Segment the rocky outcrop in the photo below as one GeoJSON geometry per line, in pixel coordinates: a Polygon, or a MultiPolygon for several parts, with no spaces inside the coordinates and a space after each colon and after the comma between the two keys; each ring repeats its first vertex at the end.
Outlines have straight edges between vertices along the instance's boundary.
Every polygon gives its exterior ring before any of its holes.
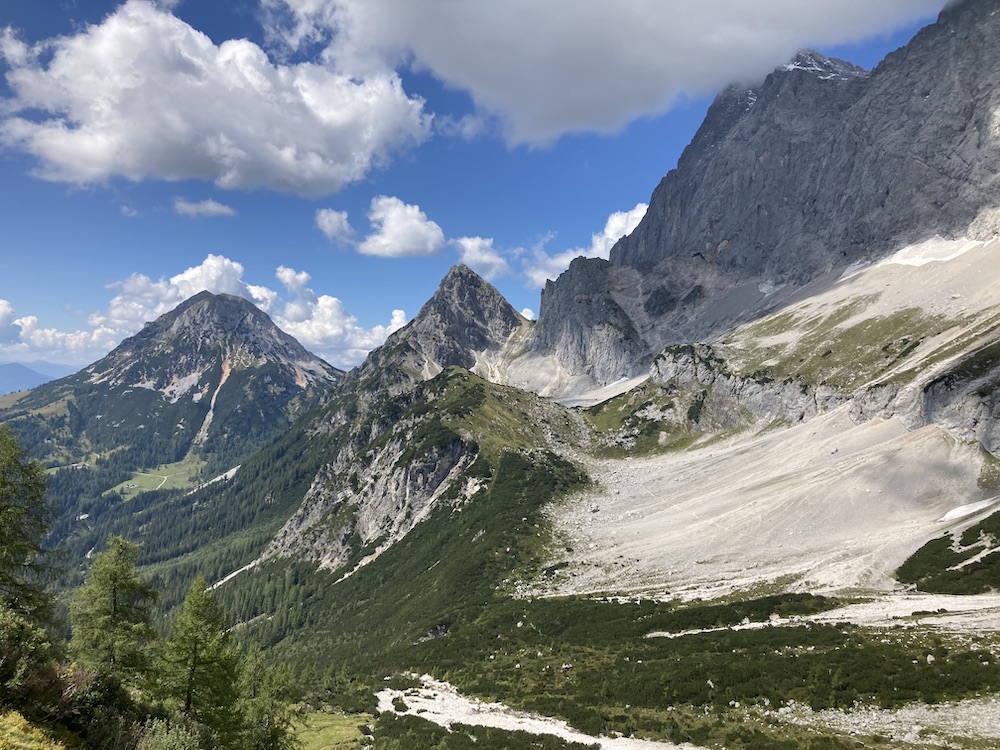
{"type": "Polygon", "coordinates": [[[432,510],[438,500],[458,481],[465,481],[463,474],[476,458],[476,451],[458,435],[415,455],[410,448],[417,424],[396,425],[386,432],[360,435],[317,474],[297,511],[282,528],[262,555],[262,559],[277,556],[311,560],[323,568],[348,572],[356,566],[367,562],[401,539],[432,510]],[[368,437],[374,437],[373,443],[363,444],[368,437]]]}
{"type": "MultiPolygon", "coordinates": [[[[703,427],[710,422],[712,429],[729,429],[778,422],[791,424],[806,420],[848,401],[849,397],[826,386],[813,386],[792,378],[779,382],[766,377],[745,376],[733,372],[725,361],[708,344],[669,346],[656,359],[650,371],[650,378],[652,382],[693,398],[699,402],[698,410],[710,418],[699,420],[703,427]]],[[[675,414],[683,415],[685,410],[675,410],[675,414]]]]}
{"type": "Polygon", "coordinates": [[[1000,222],[1000,88],[1000,14],[994,0],[963,0],[952,4],[908,45],[888,56],[870,75],[846,63],[805,52],[751,88],[732,87],[719,95],[691,144],[655,190],[643,222],[612,249],[610,260],[579,259],[543,292],[534,350],[554,353],[567,366],[586,368],[603,383],[641,371],[665,345],[704,339],[767,310],[782,298],[777,289],[792,290],[828,272],[936,234],[946,237],[997,232],[1000,222]]]}
{"type": "Polygon", "coordinates": [[[475,439],[466,434],[457,434],[438,420],[431,402],[441,396],[427,383],[450,367],[476,371],[481,361],[497,356],[516,332],[529,325],[494,288],[464,265],[451,268],[437,291],[408,325],[391,335],[382,346],[371,352],[365,362],[347,376],[311,429],[329,435],[337,450],[317,474],[300,507],[261,556],[292,556],[311,560],[328,569],[348,571],[376,556],[407,534],[445,496],[460,492],[455,482],[466,483],[464,473],[478,456],[475,439]],[[419,411],[419,416],[405,417],[410,410],[419,411]]]}

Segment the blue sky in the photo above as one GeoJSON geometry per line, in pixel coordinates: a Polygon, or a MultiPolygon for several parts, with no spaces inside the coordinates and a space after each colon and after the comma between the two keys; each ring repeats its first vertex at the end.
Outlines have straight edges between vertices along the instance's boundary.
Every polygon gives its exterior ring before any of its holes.
{"type": "Polygon", "coordinates": [[[346,369],[417,312],[452,264],[463,261],[491,280],[518,310],[538,310],[540,285],[560,272],[576,254],[603,255],[641,219],[651,192],[693,136],[715,91],[732,80],[754,82],[805,46],[870,68],[936,16],[944,0],[809,2],[802,0],[684,0],[506,0],[499,3],[395,0],[127,0],[38,0],[0,3],[0,237],[5,269],[0,281],[0,362],[39,360],[88,364],[149,321],[203,288],[248,296],[312,350],[346,369]]]}

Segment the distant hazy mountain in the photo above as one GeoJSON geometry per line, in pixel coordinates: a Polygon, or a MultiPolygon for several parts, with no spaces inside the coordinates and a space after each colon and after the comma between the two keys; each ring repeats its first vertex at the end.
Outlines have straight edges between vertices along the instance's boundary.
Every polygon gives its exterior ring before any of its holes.
{"type": "Polygon", "coordinates": [[[54,378],[19,363],[10,363],[8,364],[0,364],[0,395],[30,389],[49,381],[54,378]]]}
{"type": "Polygon", "coordinates": [[[31,368],[53,379],[64,377],[72,374],[76,372],[80,369],[80,365],[73,365],[62,363],[56,363],[43,360],[34,360],[25,364],[31,368]]]}

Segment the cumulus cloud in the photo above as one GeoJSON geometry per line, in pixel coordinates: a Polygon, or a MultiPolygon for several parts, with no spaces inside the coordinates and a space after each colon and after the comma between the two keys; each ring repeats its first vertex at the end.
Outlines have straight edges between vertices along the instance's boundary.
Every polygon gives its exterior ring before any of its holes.
{"type": "Polygon", "coordinates": [[[349,222],[347,212],[339,211],[332,209],[318,209],[315,214],[315,226],[332,242],[342,245],[350,244],[353,240],[354,231],[349,222]]]}
{"type": "Polygon", "coordinates": [[[197,203],[191,202],[181,197],[174,198],[174,210],[180,215],[192,217],[217,217],[224,216],[228,217],[235,216],[237,212],[234,208],[218,202],[213,199],[208,199],[197,203]]]}
{"type": "Polygon", "coordinates": [[[265,188],[311,196],[326,195],[364,177],[373,167],[387,162],[396,151],[422,142],[431,133],[430,118],[421,99],[407,96],[396,72],[384,68],[360,79],[321,63],[274,64],[260,47],[246,40],[227,40],[219,45],[169,12],[172,3],[128,0],[100,24],[88,26],[75,34],[28,45],[7,28],[0,36],[0,53],[9,68],[6,78],[13,95],[0,122],[0,142],[36,156],[38,177],[76,184],[100,183],[116,176],[128,179],[210,180],[223,189],[265,188]]]}
{"type": "Polygon", "coordinates": [[[630,211],[612,213],[607,220],[604,229],[600,232],[592,235],[591,246],[584,248],[573,248],[551,255],[541,247],[533,248],[524,263],[523,270],[531,288],[543,288],[547,279],[556,279],[569,265],[572,260],[578,257],[599,258],[607,259],[612,248],[618,240],[632,232],[645,215],[649,205],[640,202],[630,211]]]}
{"type": "Polygon", "coordinates": [[[339,367],[348,368],[360,363],[370,350],[382,344],[391,333],[407,323],[405,312],[399,309],[393,310],[388,324],[366,329],[360,326],[356,317],[347,312],[340,299],[329,295],[319,295],[308,286],[311,277],[308,273],[282,266],[277,269],[276,277],[285,287],[288,297],[282,306],[276,306],[271,315],[277,325],[300,341],[304,346],[339,367]]]}
{"type": "Polygon", "coordinates": [[[817,0],[703,0],[697,3],[671,3],[655,0],[615,3],[604,0],[510,0],[489,4],[440,0],[260,0],[270,16],[270,34],[289,50],[325,44],[327,59],[343,72],[361,76],[407,64],[471,95],[481,113],[500,117],[510,143],[544,143],[571,131],[615,132],[637,117],[662,113],[682,96],[706,94],[738,79],[759,79],[802,47],[847,43],[878,35],[941,10],[945,0],[843,0],[833,3],[817,0]]]}
{"type": "Polygon", "coordinates": [[[341,368],[349,368],[361,362],[370,350],[382,344],[391,333],[405,325],[407,321],[405,313],[400,309],[393,310],[390,322],[386,325],[378,325],[370,329],[365,329],[359,325],[356,317],[347,312],[339,299],[328,295],[321,295],[316,298],[308,317],[302,320],[275,319],[281,328],[295,337],[307,348],[341,368]]]}
{"type": "Polygon", "coordinates": [[[19,327],[14,324],[15,318],[15,313],[13,305],[7,300],[0,299],[0,344],[4,344],[13,342],[17,340],[19,336],[19,327]]]}
{"type": "Polygon", "coordinates": [[[457,249],[459,261],[489,281],[510,272],[510,266],[503,253],[494,247],[492,238],[464,237],[447,240],[440,226],[429,219],[419,206],[407,204],[395,197],[377,196],[371,201],[368,217],[373,229],[361,242],[354,241],[354,230],[349,222],[347,213],[330,209],[318,209],[315,214],[314,224],[332,242],[353,248],[363,254],[392,258],[435,255],[447,244],[457,249]]]}
{"type": "Polygon", "coordinates": [[[153,279],[138,272],[110,285],[115,294],[105,310],[89,315],[86,330],[67,332],[42,326],[37,317],[26,315],[18,318],[10,302],[0,299],[0,358],[9,360],[41,358],[82,363],[98,359],[127,337],[139,331],[144,324],[171,310],[181,302],[202,291],[238,295],[250,300],[267,312],[278,326],[298,339],[305,347],[338,367],[348,369],[360,363],[371,349],[383,343],[386,337],[407,322],[405,312],[394,309],[387,323],[364,328],[336,297],[318,294],[308,286],[310,275],[281,265],[275,273],[282,290],[246,283],[242,264],[220,255],[209,255],[203,262],[168,278],[153,279]]]}
{"type": "Polygon", "coordinates": [[[72,332],[66,332],[53,328],[42,327],[37,317],[28,315],[18,318],[12,322],[19,328],[17,339],[11,342],[0,342],[0,355],[9,360],[42,358],[63,362],[80,362],[90,358],[94,352],[105,353],[116,345],[120,339],[117,331],[102,327],[72,332]]]}
{"type": "Polygon", "coordinates": [[[505,258],[493,246],[493,238],[469,237],[463,237],[451,241],[453,245],[458,249],[461,262],[487,280],[492,280],[509,272],[509,265],[505,258]]]}
{"type": "Polygon", "coordinates": [[[375,197],[371,203],[368,217],[373,227],[373,232],[360,243],[357,248],[362,254],[386,257],[425,256],[437,254],[445,244],[444,234],[440,226],[429,219],[419,206],[406,204],[396,197],[380,195],[375,197]]]}

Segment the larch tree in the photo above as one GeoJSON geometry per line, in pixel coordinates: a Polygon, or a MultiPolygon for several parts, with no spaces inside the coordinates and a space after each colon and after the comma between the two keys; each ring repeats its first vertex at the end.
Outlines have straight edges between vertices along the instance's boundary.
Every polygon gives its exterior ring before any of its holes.
{"type": "Polygon", "coordinates": [[[292,676],[287,670],[269,666],[265,663],[263,653],[258,644],[252,644],[243,656],[240,674],[240,712],[243,723],[241,746],[243,750],[295,750],[299,745],[296,737],[295,722],[301,715],[289,702],[289,695],[292,691],[292,676]]]}
{"type": "Polygon", "coordinates": [[[211,730],[216,737],[217,745],[234,746],[239,733],[238,696],[239,655],[226,630],[227,622],[222,609],[209,590],[206,579],[199,574],[187,594],[181,611],[176,618],[164,643],[158,673],[163,697],[186,716],[211,730]]]}
{"type": "Polygon", "coordinates": [[[148,645],[156,638],[151,619],[151,608],[156,599],[156,592],[152,585],[138,575],[135,568],[140,546],[116,535],[109,538],[106,550],[95,557],[88,582],[76,592],[70,606],[72,630],[71,649],[77,663],[99,674],[114,676],[124,684],[132,684],[144,676],[149,666],[148,645]]]}

